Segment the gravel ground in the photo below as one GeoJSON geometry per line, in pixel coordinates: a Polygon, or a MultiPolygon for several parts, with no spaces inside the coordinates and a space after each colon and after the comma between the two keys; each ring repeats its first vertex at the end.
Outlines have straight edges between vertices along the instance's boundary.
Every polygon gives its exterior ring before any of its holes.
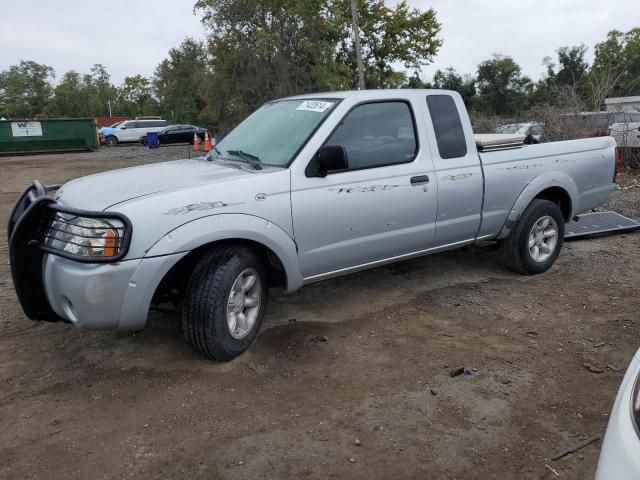
{"type": "Polygon", "coordinates": [[[605,209],[619,212],[633,219],[640,219],[640,176],[636,173],[628,172],[621,172],[618,178],[618,189],[607,204],[603,205],[602,209],[605,209]]]}
{"type": "MultiPolygon", "coordinates": [[[[0,237],[0,478],[226,478],[343,478],[552,479],[547,463],[565,479],[592,479],[601,442],[554,462],[548,457],[593,435],[602,435],[623,372],[639,344],[640,233],[567,243],[556,265],[543,276],[525,277],[506,271],[496,250],[470,248],[422,258],[308,286],[289,296],[272,292],[269,310],[257,341],[246,354],[227,364],[204,362],[182,342],[178,315],[152,313],[147,329],[138,334],[82,331],[67,325],[32,323],[24,317],[11,286],[5,236],[0,237]],[[451,370],[464,366],[469,374],[451,377],[451,370]],[[585,363],[597,366],[595,373],[584,367],[585,363]]],[[[34,177],[50,184],[98,171],[186,156],[186,146],[149,150],[134,146],[83,153],[0,158],[0,222],[4,222],[16,196],[34,177]]],[[[640,189],[630,188],[638,178],[627,173],[608,207],[632,217],[640,217],[640,189]]]]}

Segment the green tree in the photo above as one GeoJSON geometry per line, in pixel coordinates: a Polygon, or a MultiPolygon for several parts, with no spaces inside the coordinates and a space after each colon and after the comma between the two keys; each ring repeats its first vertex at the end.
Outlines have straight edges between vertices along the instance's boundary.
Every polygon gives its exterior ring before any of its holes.
{"type": "Polygon", "coordinates": [[[119,114],[114,109],[117,96],[117,90],[111,82],[109,74],[104,65],[100,64],[96,64],[91,67],[89,78],[85,77],[88,88],[89,110],[92,116],[105,116],[109,115],[109,105],[111,102],[112,106],[111,112],[115,115],[119,114]]]}
{"type": "Polygon", "coordinates": [[[478,95],[476,103],[478,110],[499,115],[519,113],[527,108],[527,98],[534,88],[530,78],[522,75],[520,66],[510,57],[494,53],[492,59],[482,62],[478,67],[477,81],[478,95]]]}
{"type": "MultiPolygon", "coordinates": [[[[422,11],[416,8],[410,8],[405,0],[401,0],[393,8],[386,5],[384,0],[359,0],[358,8],[363,60],[365,69],[365,84],[367,88],[383,88],[398,87],[407,81],[405,73],[394,71],[392,64],[401,63],[407,69],[417,69],[431,63],[442,44],[442,40],[438,37],[441,27],[436,18],[436,12],[432,9],[422,11]]],[[[351,8],[351,0],[338,0],[328,3],[327,9],[330,13],[330,18],[340,35],[341,40],[338,47],[337,60],[342,63],[350,74],[350,87],[354,89],[357,85],[356,75],[357,71],[355,50],[352,39],[351,8]]]]}
{"type": "Polygon", "coordinates": [[[443,71],[438,69],[434,75],[433,84],[433,88],[452,90],[456,91],[460,93],[467,107],[470,107],[473,98],[476,94],[476,79],[470,75],[461,75],[452,67],[448,67],[443,71]]]}
{"type": "Polygon", "coordinates": [[[343,80],[343,72],[333,59],[336,43],[339,39],[331,21],[327,20],[326,0],[314,0],[307,2],[291,0],[200,0],[195,5],[203,14],[203,23],[209,28],[208,51],[213,71],[206,79],[203,89],[206,107],[204,115],[209,121],[223,130],[238,122],[256,107],[271,98],[307,91],[317,91],[325,87],[342,88],[347,85],[343,80]]]}
{"type": "Polygon", "coordinates": [[[596,85],[607,90],[606,95],[616,96],[635,95],[640,94],[640,28],[634,28],[625,33],[615,30],[609,32],[605,41],[596,44],[594,61],[588,79],[592,86],[596,85]]]}
{"type": "Polygon", "coordinates": [[[529,103],[533,105],[547,104],[551,105],[563,103],[563,99],[558,97],[565,94],[569,90],[578,94],[584,99],[587,95],[586,82],[589,66],[585,58],[587,50],[585,45],[562,47],[557,50],[557,65],[552,61],[551,57],[547,57],[542,61],[547,71],[535,85],[529,97],[529,103]]]}
{"type": "MultiPolygon", "coordinates": [[[[357,84],[349,0],[313,0],[302,2],[294,0],[199,0],[195,6],[203,13],[203,23],[209,28],[208,52],[212,68],[203,85],[202,94],[207,104],[205,114],[210,121],[224,129],[236,123],[258,105],[271,98],[306,92],[355,88],[357,84]]],[[[360,0],[359,5],[361,34],[367,87],[374,88],[404,85],[407,80],[404,73],[396,71],[390,66],[395,62],[416,69],[430,61],[442,43],[437,37],[440,28],[432,9],[425,12],[409,8],[403,0],[393,8],[386,7],[382,0],[360,0]]]]}
{"type": "Polygon", "coordinates": [[[583,76],[587,71],[589,66],[585,59],[587,48],[583,43],[581,46],[563,47],[557,50],[559,65],[559,69],[555,76],[555,82],[559,85],[579,85],[582,81],[583,76]]]}
{"type": "Polygon", "coordinates": [[[53,90],[53,96],[46,108],[46,115],[52,117],[86,117],[90,115],[89,109],[89,105],[85,83],[85,78],[76,71],[72,70],[63,75],[60,82],[53,90]]]}
{"type": "Polygon", "coordinates": [[[543,59],[542,65],[547,69],[542,76],[535,84],[532,91],[529,96],[529,104],[534,105],[548,104],[552,103],[557,91],[556,84],[556,80],[555,65],[549,55],[543,59]]]}
{"type": "Polygon", "coordinates": [[[419,89],[426,89],[433,88],[433,85],[429,82],[423,81],[418,70],[415,70],[412,75],[408,78],[406,84],[402,88],[419,89]]]}
{"type": "Polygon", "coordinates": [[[65,73],[53,90],[53,95],[45,109],[45,113],[49,116],[74,117],[84,117],[105,116],[109,114],[109,102],[117,97],[116,89],[110,82],[110,77],[104,66],[96,63],[91,69],[91,74],[81,74],[73,70],[65,73]]]}
{"type": "Polygon", "coordinates": [[[126,115],[134,116],[139,115],[154,115],[159,113],[159,105],[153,94],[152,82],[147,78],[139,74],[137,75],[125,77],[123,85],[118,90],[117,107],[126,115]]]}
{"type": "Polygon", "coordinates": [[[0,72],[0,117],[13,118],[25,118],[37,116],[42,114],[49,99],[52,90],[51,81],[54,77],[55,73],[52,67],[32,61],[20,61],[19,65],[11,65],[8,70],[0,72]]]}
{"type": "Polygon", "coordinates": [[[205,103],[201,95],[204,80],[207,70],[206,52],[202,43],[188,38],[178,47],[170,50],[168,58],[163,60],[156,68],[153,83],[160,106],[160,110],[164,117],[174,122],[187,123],[195,123],[204,107],[205,103]]]}

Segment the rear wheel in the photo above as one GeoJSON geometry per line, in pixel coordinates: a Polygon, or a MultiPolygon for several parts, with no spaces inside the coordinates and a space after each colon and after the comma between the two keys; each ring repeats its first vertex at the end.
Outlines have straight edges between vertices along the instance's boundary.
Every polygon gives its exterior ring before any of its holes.
{"type": "Polygon", "coordinates": [[[555,262],[560,252],[564,238],[564,219],[558,206],[549,200],[534,199],[518,221],[510,236],[504,242],[504,250],[508,266],[518,272],[530,275],[542,273],[548,270],[555,262]]]}
{"type": "Polygon", "coordinates": [[[182,318],[183,331],[186,339],[200,354],[209,359],[224,361],[231,360],[245,351],[256,337],[263,319],[266,305],[267,283],[266,271],[262,259],[250,249],[243,247],[224,246],[216,249],[203,256],[197,264],[188,283],[182,318]]]}
{"type": "Polygon", "coordinates": [[[105,138],[105,144],[109,147],[115,147],[118,143],[118,139],[114,136],[109,136],[105,138]]]}

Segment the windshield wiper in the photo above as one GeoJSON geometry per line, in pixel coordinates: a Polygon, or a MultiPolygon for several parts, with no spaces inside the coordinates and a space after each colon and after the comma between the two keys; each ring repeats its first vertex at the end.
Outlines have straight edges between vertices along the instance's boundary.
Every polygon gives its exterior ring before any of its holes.
{"type": "Polygon", "coordinates": [[[254,168],[258,170],[262,169],[262,166],[260,164],[260,158],[257,156],[242,150],[227,150],[226,152],[229,154],[238,156],[254,166],[254,168]]]}

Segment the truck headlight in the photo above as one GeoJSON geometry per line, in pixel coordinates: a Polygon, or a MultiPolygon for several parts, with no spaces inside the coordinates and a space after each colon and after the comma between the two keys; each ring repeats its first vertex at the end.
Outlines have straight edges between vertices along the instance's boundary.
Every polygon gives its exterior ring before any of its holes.
{"type": "Polygon", "coordinates": [[[640,372],[635,381],[631,396],[632,408],[632,416],[634,425],[637,433],[640,438],[640,372]]]}
{"type": "Polygon", "coordinates": [[[80,217],[66,218],[66,215],[57,214],[50,227],[47,237],[46,246],[51,249],[60,251],[80,257],[114,257],[119,254],[122,246],[121,236],[124,226],[119,221],[94,218],[80,217]]]}

